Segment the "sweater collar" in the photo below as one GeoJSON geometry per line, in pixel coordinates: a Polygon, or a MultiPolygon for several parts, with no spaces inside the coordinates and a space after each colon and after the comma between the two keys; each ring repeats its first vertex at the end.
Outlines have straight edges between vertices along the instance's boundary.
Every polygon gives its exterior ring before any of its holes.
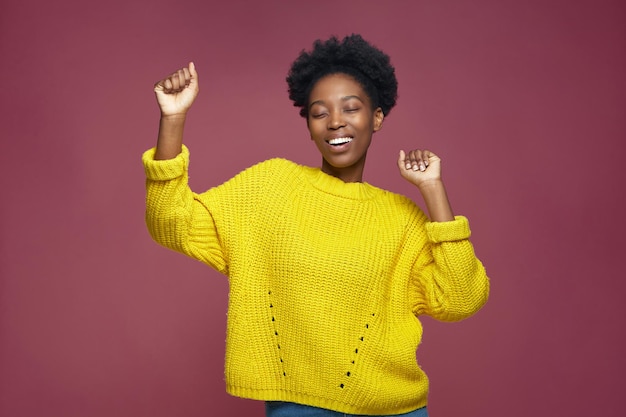
{"type": "Polygon", "coordinates": [[[350,199],[359,200],[368,200],[374,198],[384,191],[365,182],[353,182],[347,183],[335,177],[322,172],[320,168],[309,167],[305,167],[305,172],[307,180],[317,189],[328,194],[350,199]]]}

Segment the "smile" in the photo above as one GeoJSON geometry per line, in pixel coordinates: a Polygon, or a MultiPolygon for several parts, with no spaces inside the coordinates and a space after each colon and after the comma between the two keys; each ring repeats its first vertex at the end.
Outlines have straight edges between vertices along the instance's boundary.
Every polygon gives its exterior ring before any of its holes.
{"type": "Polygon", "coordinates": [[[336,146],[342,145],[350,142],[354,139],[350,137],[342,137],[340,138],[334,138],[327,141],[327,143],[331,145],[336,146]]]}

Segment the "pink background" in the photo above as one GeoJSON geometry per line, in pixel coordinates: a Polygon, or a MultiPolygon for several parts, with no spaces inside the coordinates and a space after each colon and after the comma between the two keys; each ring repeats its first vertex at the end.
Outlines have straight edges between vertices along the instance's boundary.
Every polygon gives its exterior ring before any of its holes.
{"type": "Polygon", "coordinates": [[[310,166],[320,164],[316,149],[308,139],[305,124],[288,101],[284,79],[291,61],[316,38],[359,32],[391,55],[400,83],[400,100],[372,145],[365,174],[367,182],[421,199],[396,173],[395,156],[400,147],[429,147],[443,156],[446,179],[455,211],[470,217],[475,247],[493,281],[490,303],[476,316],[462,323],[443,324],[424,318],[425,338],[417,356],[432,380],[431,416],[622,416],[626,372],[624,238],[626,99],[626,7],[623,1],[580,0],[314,1],[77,1],[2,0],[0,7],[0,106],[2,151],[0,155],[0,416],[263,416],[261,403],[229,397],[223,387],[223,361],[227,280],[207,267],[153,244],[144,226],[144,177],[139,155],[154,144],[159,120],[151,84],[191,59],[197,62],[202,91],[191,113],[185,139],[192,151],[191,184],[198,191],[217,184],[257,161],[280,155],[310,166]]]}

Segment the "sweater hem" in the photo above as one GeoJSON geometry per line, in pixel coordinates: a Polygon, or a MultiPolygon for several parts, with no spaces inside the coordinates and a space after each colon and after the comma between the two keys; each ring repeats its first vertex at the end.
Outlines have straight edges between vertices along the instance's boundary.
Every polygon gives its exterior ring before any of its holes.
{"type": "Polygon", "coordinates": [[[405,404],[401,406],[394,406],[393,409],[377,407],[376,405],[366,406],[360,406],[352,404],[348,404],[340,401],[328,398],[324,398],[299,392],[277,389],[269,389],[265,390],[252,388],[241,387],[229,385],[226,389],[227,393],[233,396],[247,399],[263,401],[280,401],[296,403],[331,410],[342,413],[362,415],[393,415],[404,414],[427,406],[427,399],[423,398],[410,404],[405,404]]]}

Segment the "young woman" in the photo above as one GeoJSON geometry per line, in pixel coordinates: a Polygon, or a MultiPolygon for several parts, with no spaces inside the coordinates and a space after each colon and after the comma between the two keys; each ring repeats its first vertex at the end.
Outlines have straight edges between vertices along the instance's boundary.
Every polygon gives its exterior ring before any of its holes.
{"type": "Polygon", "coordinates": [[[193,62],[154,85],[161,115],[157,146],[143,155],[147,181],[147,226],[158,243],[201,261],[228,276],[230,286],[225,365],[226,391],[236,396],[266,401],[267,416],[409,415],[426,416],[428,380],[414,358],[423,332],[417,316],[426,315],[445,321],[457,321],[473,315],[488,300],[489,280],[469,241],[470,232],[467,218],[453,214],[442,179],[440,157],[428,150],[399,151],[397,168],[401,176],[415,185],[425,201],[429,218],[409,199],[362,182],[366,157],[373,134],[379,130],[397,98],[397,81],[388,56],[355,34],[342,39],[317,40],[310,52],[303,51],[293,64],[287,78],[290,96],[304,118],[322,159],[320,168],[302,166],[284,159],[270,159],[247,169],[226,182],[198,195],[190,190],[187,179],[189,151],[182,143],[186,115],[199,91],[198,76],[193,62]]]}

